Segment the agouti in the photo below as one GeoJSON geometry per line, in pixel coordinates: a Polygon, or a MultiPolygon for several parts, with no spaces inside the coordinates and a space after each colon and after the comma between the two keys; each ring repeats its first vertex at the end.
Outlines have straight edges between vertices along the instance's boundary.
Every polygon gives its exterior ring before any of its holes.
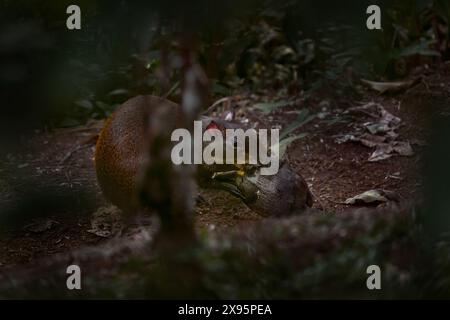
{"type": "MultiPolygon", "coordinates": [[[[146,119],[154,118],[156,108],[168,108],[172,109],[170,120],[163,124],[171,133],[175,128],[181,116],[180,106],[168,100],[148,95],[133,97],[120,106],[105,123],[97,142],[95,154],[95,167],[99,184],[106,198],[125,212],[130,214],[137,213],[141,208],[138,197],[139,192],[138,185],[139,172],[145,160],[147,149],[145,142],[146,119]]],[[[230,165],[223,165],[219,168],[215,165],[201,165],[198,171],[198,181],[201,186],[223,189],[240,198],[251,208],[263,215],[276,215],[297,213],[312,205],[312,198],[306,183],[301,176],[292,171],[287,165],[283,165],[278,175],[266,177],[253,173],[243,178],[222,183],[216,179],[211,179],[205,186],[205,181],[213,177],[213,173],[219,169],[225,171],[230,170],[230,165]],[[283,205],[276,209],[274,206],[280,205],[280,192],[283,193],[283,205]]],[[[235,123],[225,123],[218,120],[219,129],[235,127],[235,123]]]]}
{"type": "Polygon", "coordinates": [[[130,99],[120,106],[111,116],[106,122],[101,132],[97,141],[95,155],[95,166],[98,182],[104,195],[108,199],[115,205],[127,213],[133,213],[140,209],[138,198],[137,182],[138,178],[139,170],[145,159],[146,150],[145,141],[145,120],[151,117],[153,111],[156,105],[166,108],[173,108],[173,123],[164,124],[170,128],[174,127],[180,111],[178,105],[168,100],[149,95],[145,96],[141,95],[130,99]]]}

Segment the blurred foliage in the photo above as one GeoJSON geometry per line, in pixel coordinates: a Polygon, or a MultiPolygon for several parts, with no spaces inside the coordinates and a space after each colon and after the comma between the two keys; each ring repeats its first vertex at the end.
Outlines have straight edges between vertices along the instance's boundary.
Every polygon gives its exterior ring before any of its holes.
{"type": "MultiPolygon", "coordinates": [[[[0,117],[1,143],[17,142],[16,134],[37,126],[71,126],[81,124],[91,118],[99,119],[108,116],[120,103],[137,94],[166,95],[174,101],[180,101],[180,30],[197,35],[195,49],[211,81],[212,96],[220,97],[244,91],[260,92],[269,91],[286,96],[332,88],[336,93],[353,87],[360,77],[375,80],[406,78],[420,65],[449,58],[450,3],[446,0],[336,1],[192,1],[181,4],[170,1],[156,1],[145,4],[82,0],[77,3],[82,9],[82,31],[68,31],[65,27],[65,9],[72,1],[26,1],[0,0],[0,84],[3,104],[0,117]],[[379,4],[382,9],[382,31],[368,31],[365,26],[365,8],[370,4],[379,4]]],[[[373,223],[361,233],[354,233],[357,221],[329,215],[315,216],[311,225],[304,225],[304,220],[290,226],[294,240],[309,240],[305,234],[314,234],[310,244],[297,248],[294,241],[285,241],[297,251],[288,253],[274,246],[288,234],[285,229],[274,223],[270,232],[260,232],[267,238],[265,243],[225,239],[215,240],[209,233],[204,236],[205,247],[219,242],[211,251],[207,248],[194,253],[204,273],[201,284],[210,297],[237,298],[333,297],[345,291],[352,297],[371,294],[361,284],[367,278],[361,267],[383,260],[382,268],[387,271],[383,296],[419,297],[424,296],[449,297],[450,271],[449,241],[445,234],[448,229],[448,153],[445,157],[429,156],[440,161],[431,163],[429,175],[437,189],[431,189],[428,206],[433,214],[415,215],[415,210],[394,221],[373,219],[373,223]],[[317,235],[330,233],[338,229],[346,236],[314,242],[317,235]],[[299,268],[293,268],[292,259],[299,257],[299,268]],[[425,241],[427,233],[436,235],[432,242],[425,241]],[[406,253],[405,263],[400,253],[406,253]]],[[[87,285],[98,290],[105,296],[144,296],[161,297],[177,288],[186,270],[178,278],[160,260],[150,264],[137,260],[130,262],[122,275],[103,288],[87,285]]],[[[312,118],[304,109],[283,134],[287,136],[312,118]]],[[[437,134],[437,151],[446,150],[449,124],[445,123],[437,134]]],[[[285,100],[258,105],[266,113],[286,105],[285,100]]],[[[2,163],[0,169],[0,192],[8,187],[2,163]]],[[[296,140],[304,135],[287,137],[296,140]]]]}
{"type": "Polygon", "coordinates": [[[354,81],[360,77],[389,79],[406,77],[419,64],[449,57],[448,28],[450,6],[446,0],[346,1],[335,4],[328,1],[222,1],[212,4],[207,1],[194,1],[188,5],[172,1],[156,1],[146,4],[131,4],[122,2],[112,5],[104,0],[78,2],[82,10],[82,31],[68,31],[65,27],[67,1],[14,1],[2,0],[1,5],[0,43],[2,48],[2,86],[11,100],[22,92],[35,93],[35,99],[43,108],[40,116],[46,124],[73,125],[84,122],[89,118],[104,118],[129,97],[139,94],[169,95],[175,101],[179,100],[180,40],[180,31],[196,34],[195,47],[211,81],[212,96],[230,95],[236,90],[274,90],[283,94],[291,94],[330,87],[340,90],[354,86],[354,81]],[[366,9],[369,4],[379,4],[382,9],[382,31],[370,31],[365,28],[366,9]],[[162,68],[162,60],[169,71],[162,68]]]}
{"type": "Polygon", "coordinates": [[[83,289],[76,293],[63,289],[60,283],[65,281],[65,274],[50,271],[43,282],[41,276],[30,279],[31,283],[8,282],[9,287],[1,292],[1,297],[96,298],[175,298],[242,299],[359,298],[383,299],[402,298],[416,299],[421,298],[450,298],[450,272],[449,238],[442,236],[432,244],[427,244],[420,215],[413,209],[403,211],[391,210],[375,215],[368,212],[354,215],[345,214],[337,215],[322,213],[308,214],[276,223],[269,221],[242,232],[202,231],[200,246],[192,247],[166,258],[153,254],[128,257],[121,257],[121,266],[107,272],[86,272],[83,281],[83,289]],[[366,286],[367,275],[366,268],[373,264],[380,266],[382,273],[382,290],[368,290],[366,286]]]}

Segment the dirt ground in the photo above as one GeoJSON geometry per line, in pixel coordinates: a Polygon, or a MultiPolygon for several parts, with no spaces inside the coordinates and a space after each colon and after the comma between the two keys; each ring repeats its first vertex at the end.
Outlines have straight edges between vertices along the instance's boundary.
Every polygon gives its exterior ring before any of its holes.
{"type": "MultiPolygon", "coordinates": [[[[427,135],[427,122],[434,113],[443,111],[435,102],[445,101],[450,82],[448,71],[436,73],[424,71],[422,82],[402,93],[391,95],[378,95],[368,89],[363,101],[355,101],[344,96],[318,95],[307,102],[311,112],[325,112],[326,116],[314,120],[298,130],[309,134],[304,138],[296,141],[289,147],[289,159],[296,171],[304,177],[316,198],[315,207],[337,214],[347,210],[356,210],[360,208],[343,204],[346,199],[370,189],[383,189],[395,192],[406,202],[420,201],[422,183],[420,174],[427,135]],[[369,121],[369,116],[362,113],[346,113],[347,108],[371,102],[377,102],[389,112],[402,119],[398,139],[410,142],[414,151],[413,156],[396,156],[377,162],[367,161],[373,150],[356,142],[337,143],[336,137],[352,132],[354,125],[369,121]],[[336,122],[330,120],[343,118],[336,122]]],[[[75,201],[66,212],[50,212],[48,218],[37,220],[32,219],[6,231],[0,238],[0,270],[21,265],[33,264],[36,260],[82,247],[104,243],[110,239],[91,233],[91,217],[98,207],[107,205],[97,184],[92,160],[95,146],[93,142],[103,123],[94,121],[84,127],[72,129],[60,129],[50,132],[37,132],[31,141],[24,142],[21,155],[7,155],[3,161],[25,176],[32,177],[37,183],[31,187],[37,189],[42,185],[51,185],[66,190],[74,197],[81,192],[88,197],[89,202],[75,201]]],[[[196,222],[199,228],[231,228],[253,223],[262,218],[251,211],[237,199],[223,192],[204,190],[203,194],[207,202],[197,205],[196,222]]],[[[270,125],[287,124],[295,118],[295,114],[288,112],[303,107],[299,105],[286,110],[274,112],[264,120],[270,125]]],[[[8,203],[21,196],[7,191],[2,194],[2,203],[8,203]]],[[[8,185],[20,185],[20,178],[9,177],[8,185]]],[[[248,111],[250,118],[263,116],[253,111],[248,111]]],[[[4,177],[7,172],[0,172],[4,177]]]]}

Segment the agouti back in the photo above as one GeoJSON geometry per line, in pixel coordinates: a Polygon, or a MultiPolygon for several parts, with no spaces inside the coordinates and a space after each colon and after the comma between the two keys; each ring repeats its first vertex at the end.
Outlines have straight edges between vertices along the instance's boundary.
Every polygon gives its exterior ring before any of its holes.
{"type": "Polygon", "coordinates": [[[139,208],[137,184],[139,170],[145,159],[147,148],[145,144],[145,131],[146,121],[152,117],[152,113],[158,108],[169,108],[173,109],[171,123],[163,124],[168,126],[168,131],[175,127],[177,118],[180,114],[180,107],[176,104],[168,100],[153,96],[148,95],[144,96],[141,95],[130,99],[119,107],[106,122],[99,136],[96,147],[95,156],[95,166],[98,182],[105,196],[115,205],[127,213],[135,213],[139,208]]]}

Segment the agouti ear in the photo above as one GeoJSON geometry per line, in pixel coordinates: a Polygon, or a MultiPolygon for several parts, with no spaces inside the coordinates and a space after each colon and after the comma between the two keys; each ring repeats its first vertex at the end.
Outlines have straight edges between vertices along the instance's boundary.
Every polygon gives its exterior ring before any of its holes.
{"type": "Polygon", "coordinates": [[[206,128],[205,131],[212,129],[214,129],[221,130],[221,129],[218,124],[214,121],[211,121],[206,128]]]}

